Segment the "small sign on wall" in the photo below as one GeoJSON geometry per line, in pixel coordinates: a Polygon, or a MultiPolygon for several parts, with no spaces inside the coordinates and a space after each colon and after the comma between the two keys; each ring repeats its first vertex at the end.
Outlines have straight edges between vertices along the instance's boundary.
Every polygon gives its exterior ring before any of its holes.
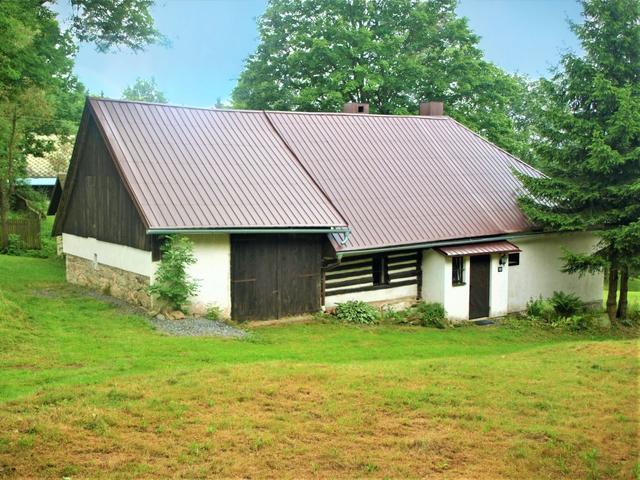
{"type": "Polygon", "coordinates": [[[498,272],[502,272],[503,271],[503,267],[501,266],[498,267],[498,272]]]}

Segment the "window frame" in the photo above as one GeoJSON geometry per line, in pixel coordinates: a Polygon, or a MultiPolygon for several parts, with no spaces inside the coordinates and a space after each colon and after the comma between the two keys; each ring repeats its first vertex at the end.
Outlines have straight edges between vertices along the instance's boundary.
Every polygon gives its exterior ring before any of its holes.
{"type": "Polygon", "coordinates": [[[388,257],[383,254],[379,254],[372,256],[372,273],[371,271],[372,284],[375,286],[385,286],[390,284],[389,268],[388,263],[388,257]]]}
{"type": "Polygon", "coordinates": [[[451,278],[452,286],[461,286],[465,285],[465,256],[453,256],[452,259],[452,274],[451,278]],[[459,262],[459,266],[455,264],[459,262]]]}
{"type": "Polygon", "coordinates": [[[520,265],[520,252],[515,252],[513,253],[509,253],[507,263],[509,267],[516,266],[520,265]],[[514,259],[516,260],[511,260],[514,259]]]}

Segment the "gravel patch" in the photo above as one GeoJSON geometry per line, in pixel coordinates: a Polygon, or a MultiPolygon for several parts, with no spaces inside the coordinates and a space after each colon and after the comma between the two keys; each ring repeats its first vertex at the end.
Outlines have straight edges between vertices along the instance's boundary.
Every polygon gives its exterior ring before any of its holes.
{"type": "Polygon", "coordinates": [[[222,322],[201,318],[188,317],[180,320],[171,320],[161,317],[155,317],[148,320],[158,330],[169,335],[178,336],[217,336],[233,338],[243,338],[247,336],[247,332],[229,325],[222,322]]]}

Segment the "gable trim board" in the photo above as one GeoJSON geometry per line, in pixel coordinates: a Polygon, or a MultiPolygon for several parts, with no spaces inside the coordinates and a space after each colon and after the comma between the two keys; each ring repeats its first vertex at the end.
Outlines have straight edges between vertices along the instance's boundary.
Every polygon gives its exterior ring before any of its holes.
{"type": "MultiPolygon", "coordinates": [[[[221,265],[233,258],[233,246],[216,243],[213,239],[255,234],[278,235],[324,236],[323,261],[306,274],[321,278],[320,303],[328,307],[348,298],[379,302],[437,298],[451,309],[453,318],[468,317],[468,299],[461,288],[452,293],[446,283],[451,266],[439,250],[466,257],[474,252],[491,255],[490,270],[495,280],[500,254],[519,250],[519,241],[541,236],[524,217],[517,204],[519,184],[512,170],[538,175],[537,171],[447,117],[434,117],[251,111],[220,111],[133,102],[88,99],[53,230],[102,242],[122,243],[150,253],[159,234],[182,233],[201,243],[215,242],[220,254],[199,253],[197,273],[212,287],[194,301],[194,305],[221,303],[228,312],[231,308],[230,292],[234,279],[230,265],[221,265]],[[420,260],[412,268],[386,271],[389,281],[379,284],[362,274],[352,277],[338,265],[361,259],[385,258],[384,262],[415,253],[420,260]],[[220,278],[206,264],[215,257],[220,278]],[[442,258],[435,264],[431,254],[435,253],[442,258]]],[[[496,283],[491,279],[490,315],[502,314],[518,305],[509,303],[508,282],[496,283]]],[[[273,252],[274,268],[295,265],[293,252],[281,247],[273,252]]],[[[304,305],[316,304],[314,299],[300,300],[304,305]]]]}

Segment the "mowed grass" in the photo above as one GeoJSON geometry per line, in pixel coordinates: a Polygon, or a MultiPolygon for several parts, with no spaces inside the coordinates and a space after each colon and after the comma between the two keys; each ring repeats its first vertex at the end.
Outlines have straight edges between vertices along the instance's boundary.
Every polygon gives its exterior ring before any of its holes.
{"type": "Polygon", "coordinates": [[[206,478],[532,478],[634,478],[638,473],[638,341],[633,330],[581,335],[499,327],[468,327],[442,331],[415,327],[353,327],[330,324],[293,325],[253,329],[250,340],[166,337],[155,332],[142,318],[95,299],[82,290],[63,284],[64,265],[58,260],[0,257],[0,478],[206,478]]]}

